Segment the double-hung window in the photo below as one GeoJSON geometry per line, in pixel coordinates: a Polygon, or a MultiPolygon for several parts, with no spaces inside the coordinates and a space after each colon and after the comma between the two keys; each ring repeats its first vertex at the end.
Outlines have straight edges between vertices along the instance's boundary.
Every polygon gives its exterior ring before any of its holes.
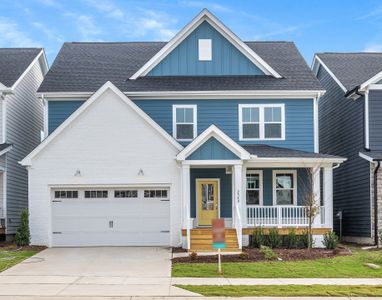
{"type": "Polygon", "coordinates": [[[281,140],[285,139],[285,109],[284,104],[241,104],[239,107],[239,134],[240,140],[281,140]]]}
{"type": "Polygon", "coordinates": [[[274,205],[296,205],[297,201],[297,170],[273,170],[273,197],[274,205]]]}
{"type": "Polygon", "coordinates": [[[197,116],[196,118],[197,113],[197,109],[196,105],[173,105],[173,137],[180,141],[188,141],[192,140],[196,137],[197,127],[197,116]]]}
{"type": "Polygon", "coordinates": [[[246,175],[246,204],[249,205],[262,205],[262,196],[263,198],[262,191],[262,171],[258,170],[252,170],[248,169],[246,175]]]}

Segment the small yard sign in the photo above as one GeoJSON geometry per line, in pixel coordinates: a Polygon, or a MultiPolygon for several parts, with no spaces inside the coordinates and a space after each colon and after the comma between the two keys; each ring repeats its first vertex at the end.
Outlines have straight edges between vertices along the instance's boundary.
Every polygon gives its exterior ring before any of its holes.
{"type": "Polygon", "coordinates": [[[225,231],[224,219],[213,219],[212,222],[213,248],[218,250],[218,273],[220,274],[222,273],[221,264],[221,249],[226,248],[225,231]]]}

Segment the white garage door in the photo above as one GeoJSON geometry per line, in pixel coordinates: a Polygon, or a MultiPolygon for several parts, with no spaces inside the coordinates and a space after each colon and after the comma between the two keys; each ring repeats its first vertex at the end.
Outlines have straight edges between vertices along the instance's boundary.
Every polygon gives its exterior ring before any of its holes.
{"type": "Polygon", "coordinates": [[[168,246],[170,242],[170,213],[169,190],[161,188],[132,188],[110,189],[97,189],[89,187],[84,189],[56,189],[52,191],[52,246],[168,246]]]}

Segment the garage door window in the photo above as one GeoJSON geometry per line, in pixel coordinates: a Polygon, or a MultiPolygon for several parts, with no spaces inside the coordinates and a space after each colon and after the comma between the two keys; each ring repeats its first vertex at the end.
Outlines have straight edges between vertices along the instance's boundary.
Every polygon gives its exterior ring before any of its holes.
{"type": "Polygon", "coordinates": [[[147,198],[167,198],[167,190],[144,190],[144,197],[147,198]]]}
{"type": "Polygon", "coordinates": [[[92,190],[90,191],[85,191],[84,195],[86,199],[87,198],[107,198],[108,196],[108,191],[106,190],[98,190],[96,191],[92,190]]]}
{"type": "Polygon", "coordinates": [[[55,191],[55,198],[57,199],[78,198],[78,191],[55,191]]]}
{"type": "Polygon", "coordinates": [[[137,198],[138,196],[138,191],[136,190],[115,190],[114,193],[114,197],[117,198],[137,198]]]}

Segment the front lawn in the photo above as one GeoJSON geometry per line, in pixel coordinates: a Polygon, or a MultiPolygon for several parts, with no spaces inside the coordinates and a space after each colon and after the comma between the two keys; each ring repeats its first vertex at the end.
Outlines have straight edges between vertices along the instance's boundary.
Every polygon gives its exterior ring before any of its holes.
{"type": "Polygon", "coordinates": [[[38,247],[30,247],[18,248],[14,246],[10,245],[0,247],[0,272],[2,272],[7,269],[13,266],[34,255],[43,249],[44,248],[38,247]]]}
{"type": "Polygon", "coordinates": [[[218,275],[216,271],[217,269],[217,264],[207,263],[174,263],[172,269],[172,276],[177,277],[217,277],[221,276],[229,278],[349,278],[353,277],[358,278],[382,278],[382,269],[371,269],[363,264],[370,263],[382,265],[382,250],[367,251],[356,248],[352,248],[353,255],[349,256],[340,256],[332,258],[326,258],[314,260],[294,261],[274,261],[264,262],[224,263],[224,257],[222,258],[223,262],[223,275],[218,275]]]}
{"type": "Polygon", "coordinates": [[[366,285],[354,286],[324,285],[271,285],[255,286],[251,285],[231,286],[203,286],[181,285],[177,285],[177,287],[207,296],[241,297],[265,296],[276,297],[319,296],[346,297],[369,297],[382,296],[382,286],[370,286],[366,285]]]}

